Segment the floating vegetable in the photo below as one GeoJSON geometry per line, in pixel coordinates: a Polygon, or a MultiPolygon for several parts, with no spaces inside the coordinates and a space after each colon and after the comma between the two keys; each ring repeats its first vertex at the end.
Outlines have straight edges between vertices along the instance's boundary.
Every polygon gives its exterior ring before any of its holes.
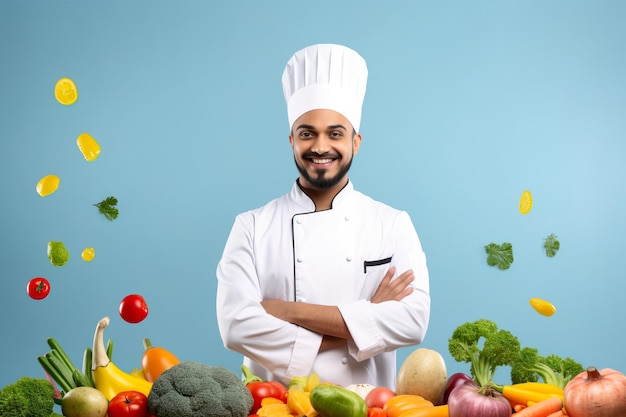
{"type": "Polygon", "coordinates": [[[98,143],[89,133],[83,133],[78,136],[77,141],[77,145],[79,149],[83,155],[86,161],[91,162],[97,159],[101,151],[100,145],[98,143]]]}
{"type": "Polygon", "coordinates": [[[560,243],[557,239],[557,237],[555,234],[551,234],[545,239],[544,246],[545,251],[547,257],[554,257],[560,248],[560,243]]]}
{"type": "Polygon", "coordinates": [[[144,320],[148,314],[148,306],[143,296],[136,294],[129,294],[121,300],[119,307],[119,314],[124,320],[130,323],[138,323],[144,320]]]}
{"type": "Polygon", "coordinates": [[[46,298],[49,294],[50,290],[50,286],[49,282],[46,278],[40,277],[35,277],[37,278],[32,278],[29,282],[27,286],[27,292],[30,297],[36,300],[40,300],[46,298]]]}
{"type": "Polygon", "coordinates": [[[60,182],[60,178],[55,175],[51,174],[43,177],[39,180],[36,186],[36,190],[38,194],[42,197],[44,197],[53,193],[58,189],[60,182]]]}
{"type": "Polygon", "coordinates": [[[69,258],[69,253],[65,247],[63,242],[59,241],[48,241],[47,253],[50,263],[55,266],[63,266],[68,262],[69,258]]]}
{"type": "Polygon", "coordinates": [[[95,252],[94,248],[90,247],[86,248],[85,248],[81,254],[82,259],[86,262],[91,262],[95,257],[95,252]]]}
{"type": "Polygon", "coordinates": [[[538,298],[531,298],[529,301],[530,305],[540,314],[547,317],[552,316],[556,312],[556,308],[553,304],[548,301],[538,298]]]}
{"type": "Polygon", "coordinates": [[[94,204],[98,209],[99,213],[105,216],[108,220],[112,221],[118,217],[119,211],[115,206],[117,205],[118,201],[114,196],[110,196],[98,203],[94,204]]]}
{"type": "Polygon", "coordinates": [[[519,206],[519,210],[521,214],[527,214],[531,211],[533,202],[532,195],[529,190],[524,190],[520,198],[519,206]]]}
{"type": "Polygon", "coordinates": [[[512,244],[508,242],[505,242],[500,245],[493,243],[488,244],[484,248],[487,254],[487,264],[490,266],[497,266],[499,270],[504,270],[509,269],[514,260],[513,253],[512,244]]]}
{"type": "Polygon", "coordinates": [[[78,91],[76,86],[73,80],[69,78],[62,78],[57,81],[55,88],[55,97],[57,101],[61,104],[68,106],[76,102],[78,98],[78,91]]]}

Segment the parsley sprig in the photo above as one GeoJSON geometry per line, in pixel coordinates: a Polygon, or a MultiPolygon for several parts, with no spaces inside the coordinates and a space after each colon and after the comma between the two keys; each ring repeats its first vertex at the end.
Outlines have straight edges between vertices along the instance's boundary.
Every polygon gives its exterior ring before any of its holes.
{"type": "Polygon", "coordinates": [[[99,213],[103,214],[110,222],[118,217],[119,211],[115,206],[117,205],[118,201],[114,196],[109,196],[100,202],[93,205],[98,208],[99,213]]]}

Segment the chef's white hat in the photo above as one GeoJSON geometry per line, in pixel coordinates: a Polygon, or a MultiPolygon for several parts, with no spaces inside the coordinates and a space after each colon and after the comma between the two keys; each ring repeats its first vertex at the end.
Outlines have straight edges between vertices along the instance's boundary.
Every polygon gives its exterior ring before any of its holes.
{"type": "Polygon", "coordinates": [[[313,109],[328,109],[336,111],[348,119],[355,130],[359,131],[362,109],[366,88],[368,72],[365,60],[355,51],[345,46],[333,44],[320,44],[307,47],[295,53],[288,62],[284,70],[282,78],[283,91],[287,106],[289,124],[291,128],[294,122],[303,114],[313,109]]]}

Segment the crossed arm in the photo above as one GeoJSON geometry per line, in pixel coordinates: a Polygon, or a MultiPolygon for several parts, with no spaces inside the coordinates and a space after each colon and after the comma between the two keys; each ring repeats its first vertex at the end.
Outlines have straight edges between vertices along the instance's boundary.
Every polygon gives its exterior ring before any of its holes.
{"type": "MultiPolygon", "coordinates": [[[[345,343],[352,338],[350,333],[337,306],[331,306],[273,299],[268,299],[261,302],[266,312],[278,318],[300,326],[324,335],[320,351],[328,349],[345,343]]],[[[412,293],[413,288],[410,284],[415,278],[412,270],[404,271],[395,281],[390,281],[395,273],[395,267],[391,267],[387,272],[370,301],[376,303],[393,300],[398,301],[412,293]]]]}

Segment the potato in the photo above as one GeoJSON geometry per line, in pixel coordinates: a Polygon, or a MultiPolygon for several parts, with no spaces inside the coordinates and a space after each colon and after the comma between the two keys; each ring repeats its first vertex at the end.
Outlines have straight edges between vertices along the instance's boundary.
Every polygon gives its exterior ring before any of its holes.
{"type": "Polygon", "coordinates": [[[424,348],[418,348],[408,356],[401,366],[397,376],[396,387],[396,394],[401,395],[405,394],[418,395],[430,401],[434,404],[438,403],[445,389],[447,378],[447,370],[445,362],[441,354],[435,350],[424,348]]]}

